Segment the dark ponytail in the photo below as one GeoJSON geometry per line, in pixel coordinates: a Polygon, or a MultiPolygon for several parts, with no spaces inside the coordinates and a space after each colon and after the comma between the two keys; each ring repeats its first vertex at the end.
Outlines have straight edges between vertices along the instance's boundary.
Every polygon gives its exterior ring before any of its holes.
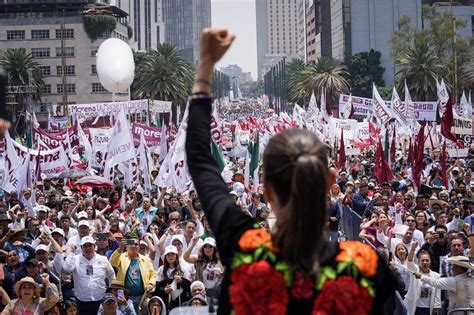
{"type": "Polygon", "coordinates": [[[299,129],[289,129],[277,135],[270,140],[264,155],[264,174],[266,182],[271,185],[278,198],[279,203],[282,208],[279,213],[274,236],[274,241],[280,250],[283,259],[297,269],[306,272],[317,273],[319,268],[319,251],[325,225],[327,221],[327,214],[326,205],[328,181],[328,172],[326,148],[315,135],[307,131],[299,129]]]}

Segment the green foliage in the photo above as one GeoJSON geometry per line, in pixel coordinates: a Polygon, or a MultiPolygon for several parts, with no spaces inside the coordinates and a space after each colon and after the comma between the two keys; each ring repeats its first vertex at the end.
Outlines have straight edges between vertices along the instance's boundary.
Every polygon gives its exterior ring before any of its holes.
{"type": "Polygon", "coordinates": [[[107,15],[92,15],[88,16],[83,16],[83,25],[86,32],[89,38],[93,41],[95,40],[103,34],[109,32],[109,33],[115,30],[117,22],[115,17],[107,15]]]}
{"type": "Polygon", "coordinates": [[[348,93],[350,90],[350,85],[346,78],[348,74],[345,66],[336,64],[334,62],[323,57],[319,57],[316,62],[305,65],[302,61],[294,61],[287,66],[288,75],[287,76],[290,100],[295,102],[309,97],[313,91],[319,100],[323,88],[324,90],[325,88],[327,100],[332,102],[334,104],[341,93],[348,93]]]}
{"type": "Polygon", "coordinates": [[[264,84],[262,80],[258,81],[245,82],[240,84],[240,89],[243,96],[244,97],[256,97],[260,96],[264,94],[264,84]]]}
{"type": "Polygon", "coordinates": [[[129,23],[130,22],[126,21],[125,26],[127,27],[127,31],[128,39],[131,39],[133,36],[133,29],[129,23]]]}
{"type": "Polygon", "coordinates": [[[25,48],[17,48],[13,49],[7,49],[1,57],[0,60],[0,66],[4,68],[8,75],[8,85],[15,86],[24,86],[29,85],[29,73],[31,72],[32,76],[32,80],[31,84],[37,89],[37,94],[41,94],[41,91],[44,85],[43,77],[39,69],[40,64],[34,60],[29,52],[27,52],[25,48]]]}
{"type": "Polygon", "coordinates": [[[306,66],[302,60],[298,59],[294,59],[286,65],[286,75],[288,87],[289,101],[294,103],[298,103],[302,104],[305,98],[309,98],[311,91],[307,91],[307,86],[303,79],[305,79],[301,75],[302,71],[304,70],[306,66]]]}
{"type": "Polygon", "coordinates": [[[413,101],[427,101],[436,99],[436,80],[442,78],[446,71],[445,66],[433,48],[429,44],[429,40],[423,37],[417,37],[412,45],[402,54],[399,57],[396,64],[399,69],[396,75],[398,79],[397,84],[397,90],[402,91],[404,88],[404,82],[406,81],[409,88],[413,101]]]}
{"type": "Polygon", "coordinates": [[[353,95],[371,98],[372,96],[372,82],[378,87],[381,87],[385,85],[383,78],[384,69],[381,65],[381,53],[372,49],[368,52],[363,52],[352,55],[345,60],[344,64],[347,68],[348,76],[348,80],[351,86],[351,92],[353,95]]]}
{"type": "Polygon", "coordinates": [[[177,50],[174,46],[168,43],[164,43],[159,46],[157,50],[153,50],[143,56],[137,55],[144,58],[139,63],[135,70],[135,79],[133,83],[132,93],[134,98],[147,98],[155,100],[161,100],[170,101],[181,100],[190,94],[194,78],[194,67],[182,57],[181,52],[177,50]]]}
{"type": "MultiPolygon", "coordinates": [[[[387,100],[391,100],[393,90],[393,86],[377,86],[377,89],[382,99],[387,100]]],[[[372,98],[372,94],[369,96],[367,97],[372,98]]]]}
{"type": "MultiPolygon", "coordinates": [[[[448,89],[454,85],[454,71],[453,54],[456,53],[457,63],[457,73],[461,75],[464,70],[465,64],[472,60],[472,52],[474,41],[473,37],[461,38],[456,31],[465,26],[465,21],[458,19],[449,12],[439,13],[436,5],[423,5],[423,17],[424,29],[420,30],[415,28],[411,23],[410,18],[405,16],[398,21],[398,31],[392,34],[390,41],[392,55],[396,65],[407,65],[406,58],[408,54],[413,54],[415,49],[421,54],[420,48],[425,49],[424,57],[430,58],[429,62],[433,62],[432,55],[434,55],[437,63],[445,66],[443,72],[439,72],[438,69],[431,71],[438,76],[438,79],[444,78],[447,83],[448,89]],[[419,46],[422,41],[426,45],[423,47],[419,46]]],[[[413,96],[415,100],[425,99],[430,100],[436,99],[436,95],[433,96],[432,91],[422,86],[433,80],[430,78],[426,78],[427,73],[423,71],[420,74],[421,78],[416,79],[415,68],[411,73],[411,79],[417,82],[419,86],[415,88],[408,86],[421,94],[413,96]]],[[[403,84],[404,78],[397,76],[397,88],[403,84]]],[[[460,92],[460,86],[467,86],[458,80],[457,92],[460,92]]],[[[399,76],[407,71],[398,70],[399,76]]],[[[417,65],[423,64],[419,59],[417,65]]],[[[418,55],[419,58],[423,56],[418,55]]]]}

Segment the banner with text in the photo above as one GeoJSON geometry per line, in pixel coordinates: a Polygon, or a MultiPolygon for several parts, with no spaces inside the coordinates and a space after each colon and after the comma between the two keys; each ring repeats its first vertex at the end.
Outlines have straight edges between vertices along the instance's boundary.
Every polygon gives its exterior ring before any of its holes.
{"type": "Polygon", "coordinates": [[[104,116],[118,115],[122,110],[127,114],[131,114],[140,113],[148,110],[148,100],[145,99],[141,100],[136,100],[116,102],[93,103],[89,104],[74,104],[68,105],[68,110],[71,115],[76,115],[78,119],[83,119],[104,116]]]}
{"type": "MultiPolygon", "coordinates": [[[[414,102],[414,107],[415,117],[417,120],[436,121],[437,102],[433,101],[434,102],[414,102]]],[[[354,109],[354,115],[362,116],[366,117],[372,115],[373,105],[373,101],[369,98],[359,97],[352,95],[352,101],[354,109]]],[[[350,95],[341,94],[339,98],[339,113],[343,113],[344,107],[350,96],[350,95]]],[[[386,107],[391,108],[391,101],[385,101],[386,107]]],[[[402,102],[402,103],[404,107],[404,102],[402,102]]]]}
{"type": "Polygon", "coordinates": [[[340,138],[341,133],[341,129],[344,129],[344,140],[350,140],[354,139],[356,132],[358,124],[356,120],[348,119],[341,119],[330,117],[329,122],[329,139],[334,140],[340,138]]]}
{"type": "Polygon", "coordinates": [[[161,129],[162,128],[149,127],[145,125],[136,123],[132,123],[132,133],[134,144],[137,148],[138,147],[140,143],[141,135],[143,134],[145,140],[147,145],[147,147],[151,148],[153,147],[157,147],[160,145],[161,129]]]}
{"type": "Polygon", "coordinates": [[[154,101],[150,101],[150,105],[149,108],[150,112],[155,113],[170,113],[171,111],[172,102],[167,101],[163,101],[153,100],[154,101]]]}

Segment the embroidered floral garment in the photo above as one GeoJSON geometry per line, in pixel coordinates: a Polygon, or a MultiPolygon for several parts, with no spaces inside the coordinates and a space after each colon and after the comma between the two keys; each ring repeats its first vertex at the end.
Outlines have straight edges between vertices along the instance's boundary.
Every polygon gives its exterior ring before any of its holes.
{"type": "Polygon", "coordinates": [[[270,233],[264,229],[256,228],[246,231],[239,240],[238,245],[240,250],[235,253],[232,263],[231,283],[229,289],[230,301],[235,315],[252,314],[256,315],[271,314],[286,314],[289,300],[314,300],[312,315],[349,314],[361,315],[370,313],[375,298],[374,281],[380,257],[368,245],[355,241],[348,241],[339,244],[339,252],[333,264],[321,265],[319,277],[307,276],[293,270],[291,266],[279,260],[278,251],[272,245],[270,233]]]}

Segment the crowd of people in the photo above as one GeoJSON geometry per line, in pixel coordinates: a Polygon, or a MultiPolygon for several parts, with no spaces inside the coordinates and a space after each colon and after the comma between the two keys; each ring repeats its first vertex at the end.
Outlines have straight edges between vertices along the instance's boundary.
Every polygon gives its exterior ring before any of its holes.
{"type": "MultiPolygon", "coordinates": [[[[433,176],[438,157],[435,151],[426,155],[421,187],[416,187],[411,178],[411,164],[404,158],[406,152],[392,165],[394,181],[379,183],[374,175],[374,148],[367,149],[345,169],[338,169],[331,148],[322,143],[311,132],[296,129],[287,130],[272,138],[263,156],[262,177],[259,187],[245,187],[243,175],[237,169],[226,187],[209,153],[210,134],[208,129],[211,100],[206,88],[198,85],[192,99],[187,147],[190,171],[196,186],[180,192],[174,187],[153,187],[148,195],[141,187],[126,188],[117,169],[113,186],[87,187],[76,185],[74,179],[46,179],[20,191],[0,191],[0,291],[2,314],[141,314],[164,315],[176,308],[202,306],[213,312],[217,309],[243,314],[262,303],[269,303],[262,310],[274,310],[271,314],[300,313],[335,314],[333,309],[345,309],[339,314],[391,314],[396,307],[392,287],[398,291],[409,315],[442,314],[448,310],[467,308],[474,313],[474,195],[472,148],[469,157],[449,160],[449,185],[443,188],[433,176]],[[342,218],[354,212],[361,218],[359,238],[369,245],[344,242],[346,235],[342,218]],[[268,261],[287,277],[276,273],[267,279],[254,282],[237,272],[258,264],[257,277],[264,275],[262,269],[271,272],[268,261]],[[340,292],[348,298],[345,305],[334,302],[340,292]],[[268,301],[256,301],[260,289],[265,290],[268,301]],[[343,283],[352,290],[334,289],[343,283]],[[369,247],[375,248],[379,255],[373,255],[369,247]],[[254,306],[243,305],[252,299],[254,306]],[[247,289],[257,296],[245,295],[247,289]]],[[[225,52],[233,39],[219,30],[222,40],[229,41],[219,56],[209,63],[209,71],[225,52]]],[[[227,157],[236,166],[239,158],[227,157]]],[[[150,175],[155,178],[159,171],[153,170],[150,175]]],[[[199,79],[205,85],[209,80],[199,79]]]]}

